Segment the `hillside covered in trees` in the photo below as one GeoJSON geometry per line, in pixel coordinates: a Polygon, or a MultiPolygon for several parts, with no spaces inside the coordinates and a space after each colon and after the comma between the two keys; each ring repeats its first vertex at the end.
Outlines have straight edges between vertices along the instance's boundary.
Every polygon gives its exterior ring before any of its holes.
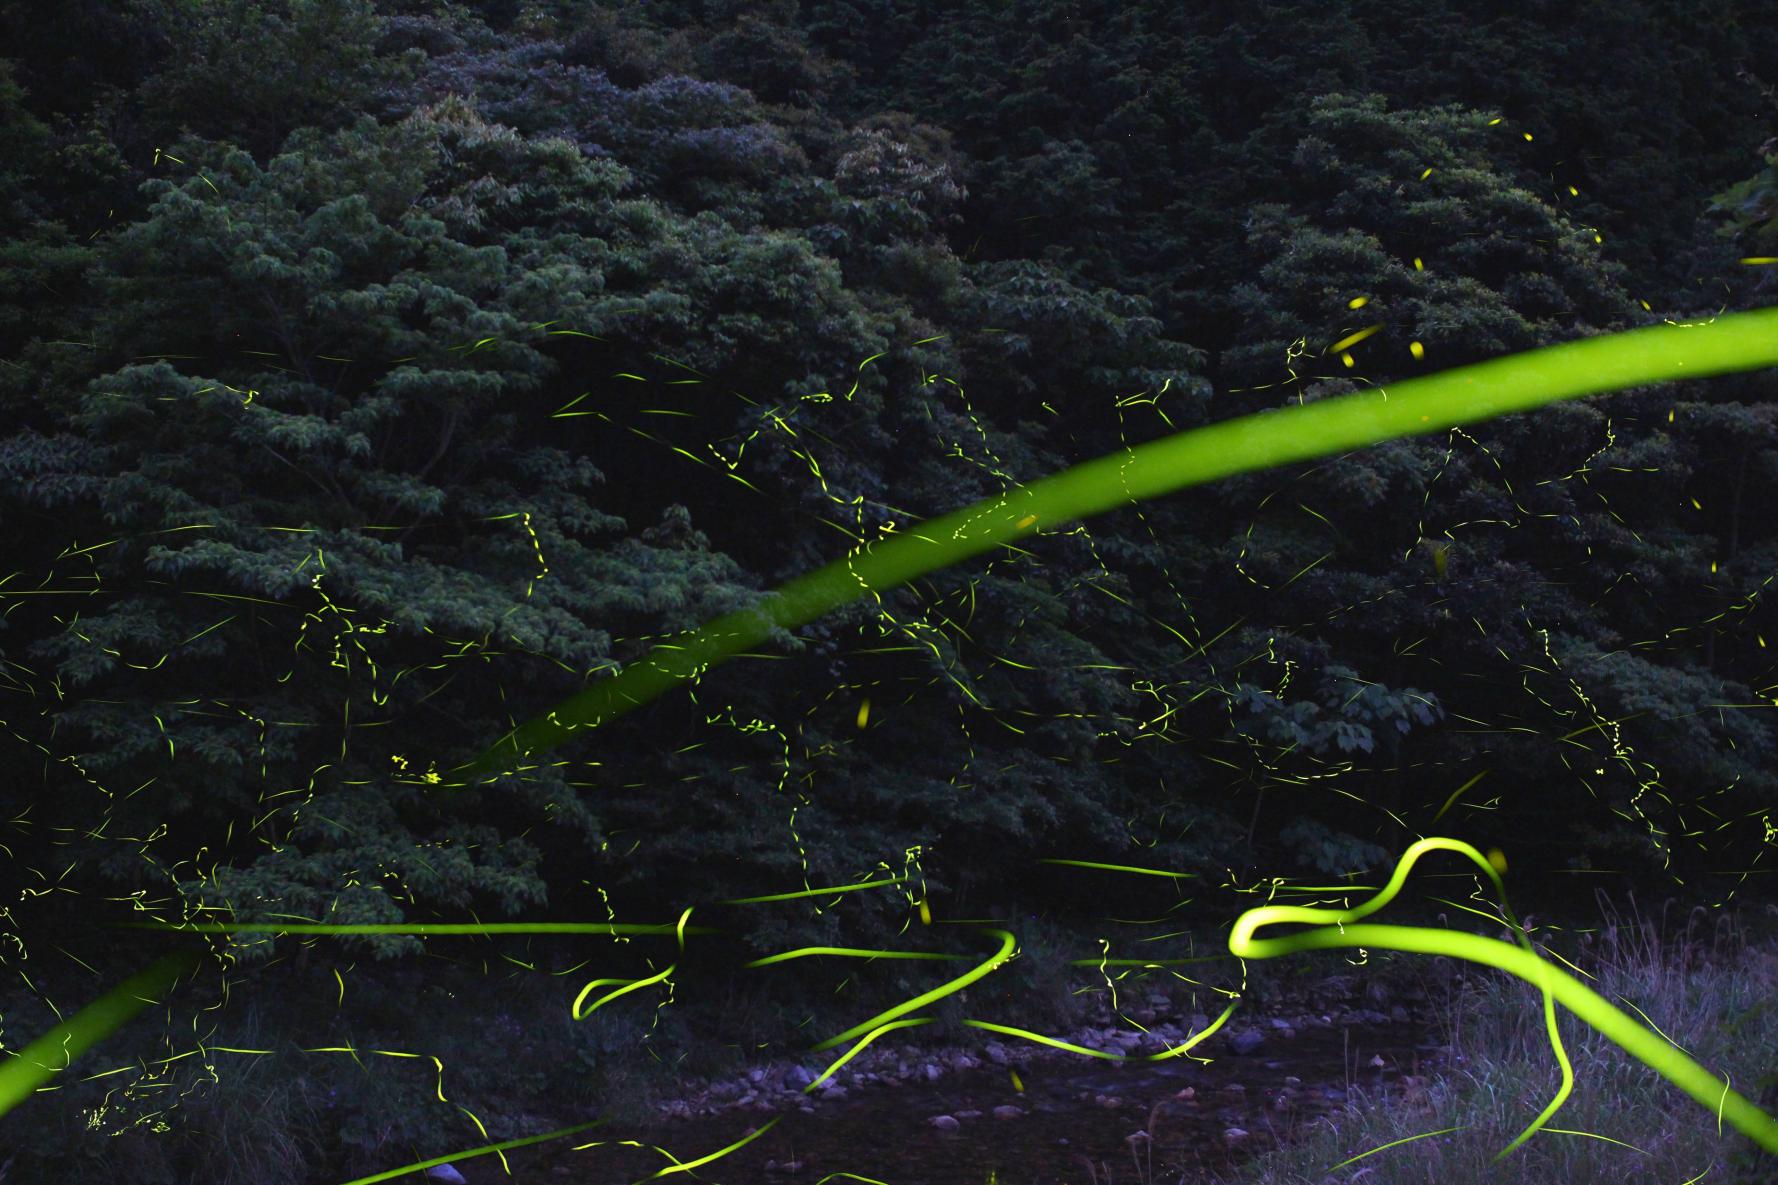
{"type": "MultiPolygon", "coordinates": [[[[728,990],[745,961],[800,947],[982,946],[943,919],[1165,915],[1186,895],[1206,936],[1273,879],[1375,886],[1415,838],[1445,834],[1507,854],[1519,909],[1624,885],[1707,905],[1766,899],[1778,781],[1778,626],[1767,591],[1778,570],[1778,381],[1770,371],[1636,389],[1216,483],[1072,523],[837,610],[497,777],[453,774],[500,736],[701,624],[882,536],[1119,449],[1204,425],[1582,337],[1770,304],[1778,234],[1778,34],[1771,7],[1746,0],[1203,2],[214,0],[10,2],[0,75],[1,739],[0,846],[18,888],[0,909],[0,1038],[10,1053],[174,942],[201,943],[208,963],[164,1014],[104,1045],[0,1125],[44,1115],[41,1163],[100,1163],[81,1135],[169,1126],[147,1179],[185,1180],[206,1142],[182,1119],[239,1071],[152,1067],[201,1043],[275,1044],[371,1046],[420,997],[436,1030],[492,967],[562,996],[567,967],[633,980],[676,961],[673,934],[594,938],[277,935],[271,923],[616,922],[719,930],[680,938],[682,1003],[563,1029],[561,1057],[521,1078],[477,1024],[451,1037],[462,1099],[502,1100],[603,1071],[644,1040],[665,1052],[725,1046],[690,1006],[728,990]],[[110,927],[135,922],[265,923],[267,931],[196,937],[110,927]],[[1120,877],[1054,860],[1174,871],[1178,878],[1120,877]],[[71,1079],[141,1060],[132,1085],[71,1079]]],[[[363,1173],[476,1136],[454,1108],[412,1109],[380,1136],[365,1102],[313,1163],[363,1173]]],[[[835,994],[857,967],[828,967],[790,985],[761,1033],[836,1032],[874,1010],[835,994]]],[[[892,1001],[934,982],[917,967],[869,973],[892,1001]]],[[[1032,991],[1043,973],[1019,959],[1001,977],[1032,991]]]]}

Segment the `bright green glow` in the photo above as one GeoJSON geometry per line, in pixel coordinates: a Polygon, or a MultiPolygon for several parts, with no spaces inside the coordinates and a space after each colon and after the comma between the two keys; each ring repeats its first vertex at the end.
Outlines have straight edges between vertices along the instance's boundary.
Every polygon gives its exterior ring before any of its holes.
{"type": "Polygon", "coordinates": [[[891,1021],[869,1032],[849,1051],[829,1066],[823,1073],[804,1088],[806,1094],[813,1091],[822,1082],[829,1078],[850,1060],[855,1057],[879,1037],[896,1029],[914,1027],[934,1023],[934,1018],[921,1017],[891,1021]]]}
{"type": "Polygon", "coordinates": [[[1171,878],[1196,878],[1198,874],[1194,873],[1152,869],[1098,862],[1058,858],[1040,858],[1037,862],[1042,863],[1075,866],[1171,878]]]}
{"type": "Polygon", "coordinates": [[[96,1000],[36,1040],[0,1067],[0,1116],[30,1097],[42,1084],[69,1066],[74,1059],[104,1038],[173,985],[182,974],[196,966],[198,959],[193,954],[168,955],[96,1000]]]}
{"type": "Polygon", "coordinates": [[[368,1185],[416,1172],[422,1172],[431,1167],[560,1138],[608,1122],[604,1118],[537,1135],[513,1139],[417,1162],[397,1168],[345,1182],[344,1185],[368,1185]]]}
{"type": "Polygon", "coordinates": [[[961,1024],[1018,1037],[1068,1051],[1113,1061],[1160,1061],[1184,1055],[1192,1048],[1219,1030],[1238,1007],[1238,1003],[1231,1003],[1214,1022],[1182,1043],[1160,1053],[1138,1057],[1087,1048],[1019,1028],[965,1018],[961,1024]]]}
{"type": "Polygon", "coordinates": [[[1670,1043],[1662,1040],[1577,979],[1537,956],[1526,938],[1523,948],[1477,935],[1418,927],[1346,924],[1378,910],[1398,893],[1415,861],[1426,852],[1445,848],[1475,860],[1505,897],[1498,872],[1478,850],[1463,841],[1436,837],[1419,840],[1408,848],[1387,885],[1368,901],[1346,911],[1294,906],[1265,906],[1243,912],[1230,932],[1229,950],[1241,958],[1269,958],[1316,949],[1363,947],[1450,956],[1496,967],[1539,987],[1545,994],[1546,1022],[1564,1072],[1563,1088],[1533,1124],[1496,1157],[1504,1157],[1542,1126],[1572,1088],[1573,1076],[1556,1032],[1552,1001],[1559,1000],[1566,1008],[1769,1151],[1778,1153],[1778,1123],[1670,1043]],[[1260,926],[1294,922],[1330,927],[1274,939],[1255,939],[1253,935],[1260,926]]]}
{"type": "MultiPolygon", "coordinates": [[[[1567,343],[1333,399],[1239,418],[1107,455],[920,525],[917,531],[878,541],[780,588],[755,609],[724,615],[512,731],[456,773],[482,776],[561,743],[573,730],[603,723],[764,639],[775,629],[794,629],[867,592],[874,594],[1007,543],[1039,525],[1048,528],[1223,477],[1475,423],[1565,399],[1665,381],[1778,366],[1778,309],[1765,309],[1688,324],[1658,326],[1567,343]]],[[[1554,998],[1773,1153],[1778,1151],[1778,1123],[1584,985],[1526,950],[1473,935],[1395,926],[1343,926],[1392,899],[1419,853],[1441,846],[1475,858],[1499,886],[1498,871],[1469,845],[1439,838],[1410,846],[1390,884],[1366,905],[1346,912],[1272,905],[1243,913],[1230,936],[1229,949],[1239,957],[1265,958],[1319,948],[1362,946],[1450,955],[1505,969],[1543,989],[1547,1024],[1564,1073],[1563,1088],[1542,1115],[1502,1155],[1527,1138],[1559,1107],[1572,1085],[1572,1074],[1555,1029],[1554,998]],[[1339,928],[1262,941],[1251,936],[1259,925],[1285,921],[1339,924],[1339,928]]],[[[138,1010],[192,964],[190,956],[172,956],[128,980],[0,1065],[0,1117],[138,1010]]],[[[208,932],[445,933],[542,932],[663,932],[668,928],[581,924],[334,926],[289,924],[166,926],[208,932]]],[[[822,1051],[926,1005],[988,974],[1009,958],[1015,940],[1005,931],[991,931],[1004,939],[1003,951],[966,974],[814,1047],[822,1051]]],[[[668,971],[608,995],[588,1009],[665,977],[668,971]]],[[[361,1180],[374,1182],[439,1161],[361,1180]]],[[[684,1171],[715,1156],[657,1174],[684,1171]]],[[[684,916],[676,928],[683,950],[684,916]]]]}
{"type": "Polygon", "coordinates": [[[1385,440],[1438,432],[1563,400],[1667,380],[1701,377],[1778,365],[1778,308],[1720,316],[1707,322],[1654,326],[1560,344],[1371,390],[1226,421],[1104,456],[856,549],[851,555],[783,585],[757,606],[717,618],[520,726],[454,773],[487,776],[561,743],[573,731],[610,720],[782,630],[806,624],[865,593],[876,594],[1014,540],[1039,526],[1050,528],[1226,476],[1374,445],[1385,440]]]}
{"type": "Polygon", "coordinates": [[[820,946],[808,947],[764,957],[745,963],[746,967],[759,967],[800,958],[821,955],[870,958],[915,959],[957,961],[967,959],[968,956],[937,952],[907,951],[820,946]]]}
{"type": "Polygon", "coordinates": [[[1011,933],[1003,930],[989,929],[984,931],[1003,940],[1001,950],[973,969],[929,991],[897,1005],[862,1023],[812,1047],[814,1052],[824,1051],[890,1021],[922,1008],[983,978],[1013,957],[1016,940],[1011,933]]]}

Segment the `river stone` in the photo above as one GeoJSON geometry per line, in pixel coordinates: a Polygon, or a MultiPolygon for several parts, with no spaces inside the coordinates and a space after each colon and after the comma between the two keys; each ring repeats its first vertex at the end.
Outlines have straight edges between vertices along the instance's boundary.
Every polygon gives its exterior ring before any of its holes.
{"type": "Polygon", "coordinates": [[[996,1041],[990,1041],[985,1044],[984,1050],[988,1058],[996,1064],[1001,1065],[1006,1065],[1008,1060],[1007,1051],[1003,1045],[996,1041]]]}
{"type": "Polygon", "coordinates": [[[959,1130],[961,1126],[959,1120],[950,1115],[939,1115],[928,1118],[927,1122],[936,1129],[946,1132],[953,1132],[959,1130]]]}
{"type": "Polygon", "coordinates": [[[1010,1120],[1018,1118],[1025,1114],[1024,1109],[1010,1104],[995,1106],[992,1113],[997,1120],[1010,1120]]]}
{"type": "Polygon", "coordinates": [[[465,1178],[449,1163],[431,1166],[425,1170],[424,1176],[430,1181],[441,1182],[445,1185],[465,1185],[465,1178]]]}
{"type": "Polygon", "coordinates": [[[922,1073],[928,1082],[936,1082],[943,1077],[943,1070],[936,1064],[932,1063],[928,1063],[922,1067],[922,1073]]]}
{"type": "Polygon", "coordinates": [[[1290,1022],[1283,1018],[1272,1018],[1268,1023],[1271,1028],[1275,1030],[1286,1030],[1292,1027],[1290,1022]]]}
{"type": "Polygon", "coordinates": [[[1224,1135],[1225,1140],[1231,1144],[1237,1144],[1247,1139],[1249,1134],[1247,1131],[1237,1126],[1231,1126],[1225,1130],[1224,1135]]]}
{"type": "Polygon", "coordinates": [[[965,1120],[980,1118],[984,1112],[976,1109],[959,1110],[955,1114],[958,1119],[965,1120]]]}
{"type": "Polygon", "coordinates": [[[845,1087],[834,1085],[823,1091],[820,1097],[824,1100],[842,1100],[848,1098],[848,1092],[845,1087]]]}
{"type": "Polygon", "coordinates": [[[764,1080],[766,1073],[763,1068],[754,1068],[748,1072],[747,1077],[748,1082],[754,1085],[758,1085],[764,1080]]]}
{"type": "Polygon", "coordinates": [[[1238,1055],[1245,1055],[1251,1053],[1263,1043],[1264,1035],[1255,1030],[1246,1030],[1234,1035],[1231,1042],[1234,1053],[1238,1055]]]}
{"type": "Polygon", "coordinates": [[[805,1066],[795,1065],[790,1068],[785,1078],[785,1084],[797,1090],[806,1087],[816,1079],[817,1075],[805,1066]]]}

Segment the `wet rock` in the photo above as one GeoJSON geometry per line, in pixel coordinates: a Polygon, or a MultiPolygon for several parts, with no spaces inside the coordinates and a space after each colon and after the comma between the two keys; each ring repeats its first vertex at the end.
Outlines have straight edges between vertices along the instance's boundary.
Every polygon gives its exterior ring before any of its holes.
{"type": "Polygon", "coordinates": [[[1391,1006],[1389,1015],[1392,1021],[1404,1024],[1410,1022],[1410,1014],[1406,1008],[1399,1004],[1391,1006]]]}
{"type": "Polygon", "coordinates": [[[1246,1030],[1234,1035],[1230,1044],[1237,1055],[1246,1055],[1251,1053],[1263,1043],[1264,1035],[1254,1030],[1246,1030]]]}
{"type": "Polygon", "coordinates": [[[1100,1094],[1095,1096],[1094,1100],[1097,1105],[1103,1108],[1110,1109],[1114,1109],[1123,1106],[1123,1100],[1119,1097],[1100,1094]]]}
{"type": "Polygon", "coordinates": [[[960,1120],[970,1120],[980,1118],[984,1112],[976,1109],[967,1109],[955,1112],[955,1116],[960,1120]]]}
{"type": "Polygon", "coordinates": [[[424,1175],[428,1181],[444,1183],[442,1185],[465,1185],[465,1178],[449,1163],[431,1166],[425,1170],[424,1175]]]}
{"type": "Polygon", "coordinates": [[[790,1068],[785,1077],[785,1084],[800,1091],[814,1081],[817,1075],[805,1066],[795,1065],[790,1068]]]}
{"type": "Polygon", "coordinates": [[[1290,1021],[1282,1018],[1273,1018],[1268,1022],[1271,1029],[1281,1031],[1290,1029],[1292,1027],[1290,1021]]]}
{"type": "Polygon", "coordinates": [[[994,1107],[992,1114],[996,1120],[1011,1120],[1021,1117],[1026,1113],[1024,1109],[1013,1105],[1007,1104],[994,1107]]]}
{"type": "Polygon", "coordinates": [[[961,1122],[953,1116],[948,1114],[929,1117],[927,1123],[942,1132],[954,1132],[960,1130],[961,1122]]]}
{"type": "MultiPolygon", "coordinates": [[[[763,1082],[766,1076],[766,1071],[762,1068],[754,1068],[747,1073],[747,1081],[756,1086],[763,1082]]],[[[731,1086],[734,1084],[723,1084],[731,1086]]],[[[719,1085],[718,1090],[722,1089],[719,1085]]]]}
{"type": "Polygon", "coordinates": [[[1247,1088],[1244,1084],[1237,1082],[1232,1082],[1224,1085],[1221,1089],[1222,1093],[1231,1095],[1244,1096],[1247,1088]]]}
{"type": "Polygon", "coordinates": [[[1146,1001],[1150,1007],[1163,1011],[1171,1008],[1171,1000],[1165,993],[1156,992],[1148,995],[1146,1001]]]}
{"type": "Polygon", "coordinates": [[[1135,1021],[1145,1026],[1152,1025],[1157,1021],[1158,1015],[1153,1008],[1140,1008],[1132,1011],[1131,1016],[1135,1021]]]}
{"type": "Polygon", "coordinates": [[[1237,1126],[1232,1126],[1224,1130],[1224,1137],[1226,1142],[1231,1145],[1239,1144],[1249,1139],[1249,1132],[1237,1126]]]}
{"type": "Polygon", "coordinates": [[[836,1101],[845,1099],[849,1096],[846,1087],[834,1085],[822,1091],[820,1097],[824,1100],[836,1101]]]}
{"type": "Polygon", "coordinates": [[[1283,1084],[1288,1088],[1300,1088],[1302,1085],[1302,1081],[1299,1077],[1292,1075],[1286,1075],[1283,1080],[1283,1084]]]}
{"type": "Polygon", "coordinates": [[[1195,1087],[1187,1086],[1176,1093],[1174,1098],[1184,1100],[1193,1100],[1196,1096],[1195,1087]]]}
{"type": "Polygon", "coordinates": [[[943,1070],[939,1065],[932,1063],[928,1063],[922,1067],[921,1072],[928,1082],[938,1082],[943,1076],[943,1070]]]}
{"type": "Polygon", "coordinates": [[[998,1065],[1006,1065],[1008,1061],[1007,1049],[997,1041],[988,1041],[983,1049],[989,1060],[998,1065]]]}

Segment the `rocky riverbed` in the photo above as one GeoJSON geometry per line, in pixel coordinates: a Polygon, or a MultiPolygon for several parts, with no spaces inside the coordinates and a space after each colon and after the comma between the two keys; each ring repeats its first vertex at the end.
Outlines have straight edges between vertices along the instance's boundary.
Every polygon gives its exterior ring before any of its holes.
{"type": "MultiPolygon", "coordinates": [[[[777,1059],[719,1081],[689,1084],[640,1129],[612,1132],[601,1146],[550,1153],[547,1163],[554,1178],[588,1183],[639,1179],[668,1164],[660,1152],[616,1141],[658,1145],[682,1160],[695,1159],[754,1135],[744,1147],[699,1171],[701,1177],[734,1185],[758,1185],[846,1172],[883,1181],[929,1185],[1060,1185],[1140,1171],[1145,1181],[1189,1181],[1288,1136],[1298,1126],[1341,1111],[1353,1083],[1410,1097],[1453,1053],[1437,1042],[1432,1015],[1415,992],[1397,999],[1354,979],[1323,982],[1306,991],[1320,1006],[1284,1005],[1263,1016],[1245,1008],[1188,1054],[1159,1061],[1106,1061],[976,1029],[952,1045],[870,1047],[811,1092],[805,1089],[828,1064],[817,1056],[777,1059]]],[[[1123,999],[1125,1021],[1116,1018],[1053,1036],[1080,1046],[1139,1058],[1179,1045],[1211,1022],[1163,992],[1123,999]]]]}

